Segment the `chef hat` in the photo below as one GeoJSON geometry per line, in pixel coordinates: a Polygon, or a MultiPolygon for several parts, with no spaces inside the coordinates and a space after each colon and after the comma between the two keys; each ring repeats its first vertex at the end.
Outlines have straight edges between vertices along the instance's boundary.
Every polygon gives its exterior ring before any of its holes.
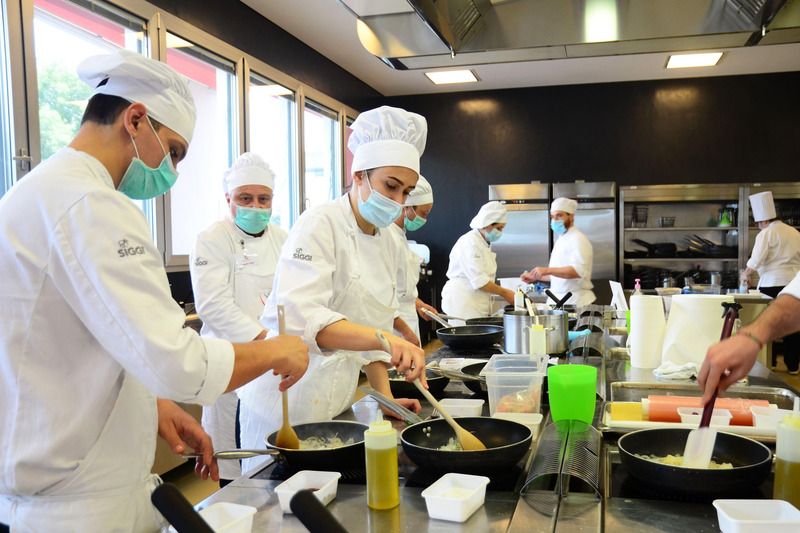
{"type": "Polygon", "coordinates": [[[755,222],[776,219],[776,213],[773,200],[773,196],[771,191],[766,191],[751,195],[750,194],[749,199],[755,222]]]}
{"type": "Polygon", "coordinates": [[[223,174],[223,187],[225,192],[228,193],[238,187],[246,185],[262,185],[274,190],[274,173],[271,169],[268,163],[255,153],[249,152],[245,152],[239,156],[232,166],[223,174]]]}
{"type": "Polygon", "coordinates": [[[482,206],[477,214],[470,223],[470,227],[474,229],[479,229],[495,223],[506,223],[507,219],[507,211],[503,204],[497,201],[490,201],[482,206]]]}
{"type": "Polygon", "coordinates": [[[420,175],[416,186],[409,195],[405,203],[405,206],[418,206],[433,203],[433,195],[432,188],[427,179],[420,175]]]}
{"type": "Polygon", "coordinates": [[[427,134],[427,123],[425,118],[418,114],[409,112],[399,108],[384,106],[361,113],[351,126],[352,130],[347,146],[353,155],[352,172],[387,166],[399,166],[410,168],[419,174],[419,160],[424,150],[427,134]]]}
{"type": "Polygon", "coordinates": [[[569,198],[564,197],[560,197],[553,200],[550,210],[551,215],[558,211],[561,211],[570,214],[574,214],[578,208],[578,202],[569,198]]]}
{"type": "Polygon", "coordinates": [[[94,94],[104,94],[120,97],[132,103],[142,103],[146,106],[148,114],[160,123],[176,132],[189,144],[195,127],[196,113],[193,97],[185,78],[163,62],[151,59],[131,51],[121,49],[108,54],[91,56],[80,63],[77,69],[79,77],[90,86],[94,88],[94,94]]]}

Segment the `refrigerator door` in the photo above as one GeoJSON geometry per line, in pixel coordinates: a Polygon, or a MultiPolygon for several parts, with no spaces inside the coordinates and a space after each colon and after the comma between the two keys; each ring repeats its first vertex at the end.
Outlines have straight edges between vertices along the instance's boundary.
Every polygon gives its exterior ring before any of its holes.
{"type": "Polygon", "coordinates": [[[522,211],[509,211],[507,224],[503,232],[502,238],[491,245],[491,250],[497,254],[497,278],[517,277],[523,272],[537,266],[547,266],[549,261],[549,212],[543,209],[522,211]]]}
{"type": "Polygon", "coordinates": [[[615,209],[611,208],[595,209],[580,210],[575,218],[575,224],[586,236],[592,245],[593,251],[593,259],[592,280],[617,280],[616,262],[615,209]]]}

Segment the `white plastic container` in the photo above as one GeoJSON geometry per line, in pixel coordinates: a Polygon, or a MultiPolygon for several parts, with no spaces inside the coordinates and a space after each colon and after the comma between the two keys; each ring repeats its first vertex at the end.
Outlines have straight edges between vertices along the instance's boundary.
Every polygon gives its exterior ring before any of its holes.
{"type": "MultiPolygon", "coordinates": [[[[225,502],[219,502],[198,511],[200,515],[216,533],[250,533],[252,529],[253,518],[257,510],[255,507],[225,502]]],[[[174,527],[169,528],[170,533],[176,533],[174,527]]]]}
{"type": "Polygon", "coordinates": [[[717,509],[719,526],[722,533],[795,533],[800,531],[800,511],[792,505],[782,500],[744,500],[733,499],[729,500],[714,500],[713,505],[717,509]]]}
{"type": "Polygon", "coordinates": [[[423,491],[422,495],[425,499],[429,516],[432,518],[457,522],[464,522],[484,503],[486,487],[490,481],[488,477],[453,473],[447,473],[433,484],[423,491]]]}
{"type": "Polygon", "coordinates": [[[756,427],[775,429],[777,429],[778,424],[783,420],[784,415],[791,415],[793,411],[774,407],[752,406],[750,408],[753,418],[753,425],[756,427]]]}
{"type": "Polygon", "coordinates": [[[324,505],[326,505],[335,498],[338,486],[338,480],[342,475],[338,472],[303,470],[294,475],[276,487],[275,491],[278,495],[281,508],[284,513],[292,514],[290,506],[290,502],[295,493],[304,489],[311,489],[316,497],[324,505]]]}
{"type": "MultiPolygon", "coordinates": [[[[693,407],[678,407],[678,413],[681,418],[681,422],[695,425],[699,425],[702,416],[703,408],[693,407]]],[[[732,415],[728,409],[713,409],[711,418],[710,425],[725,426],[729,426],[732,415]]]]}
{"type": "Polygon", "coordinates": [[[516,422],[527,426],[532,432],[532,437],[534,440],[538,438],[538,434],[541,423],[543,419],[543,415],[540,413],[515,413],[497,412],[491,417],[504,419],[516,422]]]}
{"type": "Polygon", "coordinates": [[[540,413],[542,383],[546,374],[548,358],[547,354],[497,354],[492,356],[480,374],[486,378],[490,415],[500,412],[540,413]]]}
{"type": "Polygon", "coordinates": [[[485,402],[483,399],[465,399],[445,398],[439,401],[443,408],[453,417],[459,417],[480,416],[485,402]]]}

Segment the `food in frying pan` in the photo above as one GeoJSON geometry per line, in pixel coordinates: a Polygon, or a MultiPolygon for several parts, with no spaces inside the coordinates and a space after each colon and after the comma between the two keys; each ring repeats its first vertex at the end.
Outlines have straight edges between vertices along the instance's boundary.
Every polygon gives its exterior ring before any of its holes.
{"type": "MultiPolygon", "coordinates": [[[[646,460],[669,465],[672,466],[683,467],[682,462],[683,460],[681,455],[676,455],[670,454],[666,456],[658,456],[651,454],[647,455],[633,454],[637,457],[646,460]]],[[[712,460],[708,465],[708,469],[732,469],[733,465],[730,463],[718,463],[712,460]]]]}
{"type": "Polygon", "coordinates": [[[350,438],[345,441],[337,436],[325,438],[317,437],[311,437],[301,440],[299,450],[305,450],[330,449],[351,445],[355,443],[354,439],[350,438]]]}

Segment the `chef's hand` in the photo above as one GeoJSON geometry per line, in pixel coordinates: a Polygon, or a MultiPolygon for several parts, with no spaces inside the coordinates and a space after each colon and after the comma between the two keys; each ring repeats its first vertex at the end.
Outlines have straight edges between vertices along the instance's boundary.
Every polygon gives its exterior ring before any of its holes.
{"type": "Polygon", "coordinates": [[[514,305],[514,301],[515,295],[514,291],[513,291],[509,289],[502,289],[501,295],[508,304],[513,305],[514,305]]]}
{"type": "Polygon", "coordinates": [[[536,267],[530,271],[525,272],[519,277],[524,281],[531,283],[537,281],[541,279],[549,273],[548,267],[536,267]]]}
{"type": "Polygon", "coordinates": [[[424,320],[429,321],[433,320],[429,315],[421,310],[425,309],[435,314],[439,313],[436,308],[428,304],[417,298],[415,305],[416,306],[416,310],[419,316],[424,320]]]}
{"type": "Polygon", "coordinates": [[[728,387],[740,379],[746,377],[754,365],[760,348],[758,344],[744,334],[740,333],[711,346],[708,350],[705,358],[697,377],[699,383],[704,392],[701,402],[704,405],[709,401],[714,390],[718,388],[721,395],[728,387]]]}
{"type": "Polygon", "coordinates": [[[219,475],[217,461],[213,456],[214,451],[211,438],[203,429],[196,419],[170,400],[157,399],[158,413],[158,435],[166,441],[175,454],[185,453],[188,446],[198,453],[202,452],[203,456],[196,459],[195,474],[205,480],[210,477],[215,481],[219,481],[219,475]]]}
{"type": "Polygon", "coordinates": [[[283,375],[284,377],[278,386],[281,391],[288,389],[302,377],[306,371],[309,363],[308,347],[304,344],[299,336],[289,335],[279,335],[261,342],[270,343],[270,352],[273,358],[272,365],[274,375],[283,375]]]}
{"type": "Polygon", "coordinates": [[[424,371],[425,367],[425,352],[417,345],[412,344],[405,340],[393,334],[384,331],[383,334],[388,342],[391,349],[391,358],[390,362],[400,374],[406,374],[406,380],[411,383],[418,377],[424,387],[428,388],[424,371]]]}
{"type": "Polygon", "coordinates": [[[400,333],[403,339],[416,346],[420,346],[420,342],[418,337],[407,323],[400,317],[395,317],[393,326],[395,330],[400,333]]]}
{"type": "MultiPolygon", "coordinates": [[[[417,414],[421,412],[421,405],[418,399],[400,398],[394,398],[394,401],[406,408],[417,414]]],[[[384,414],[396,419],[403,420],[401,416],[385,407],[381,406],[381,410],[382,410],[384,414]]]]}

